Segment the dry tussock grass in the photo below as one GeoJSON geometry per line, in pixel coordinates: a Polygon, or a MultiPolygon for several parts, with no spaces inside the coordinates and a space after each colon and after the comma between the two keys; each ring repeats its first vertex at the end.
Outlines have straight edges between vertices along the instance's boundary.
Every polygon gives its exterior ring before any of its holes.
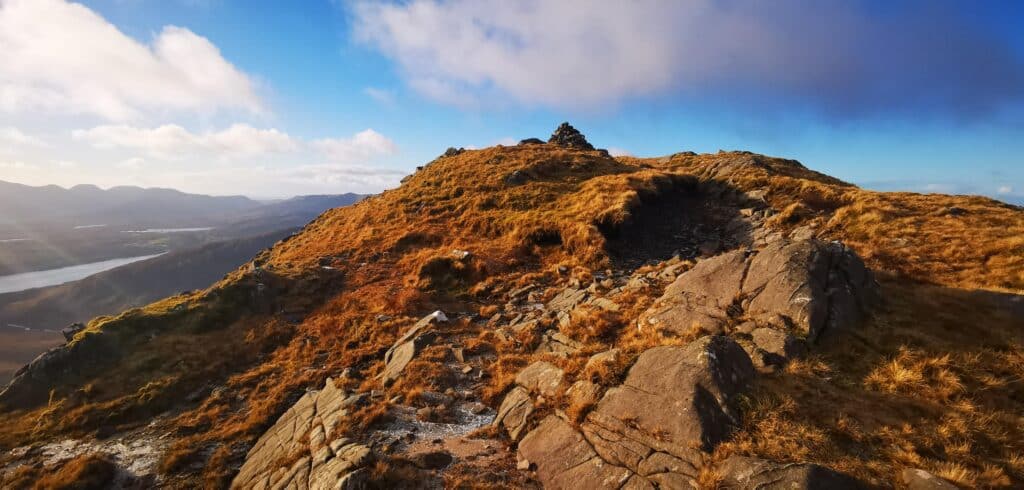
{"type": "Polygon", "coordinates": [[[83,490],[108,488],[116,474],[116,466],[107,455],[97,454],[85,454],[72,459],[42,473],[30,488],[34,490],[83,490]]]}

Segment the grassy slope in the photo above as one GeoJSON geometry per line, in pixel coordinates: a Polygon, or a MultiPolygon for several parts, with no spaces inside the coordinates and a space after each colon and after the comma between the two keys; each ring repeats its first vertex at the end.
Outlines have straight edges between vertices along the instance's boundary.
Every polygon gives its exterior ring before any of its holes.
{"type": "MultiPolygon", "coordinates": [[[[235,397],[209,397],[187,409],[175,420],[180,440],[165,462],[167,471],[179,472],[185,463],[205,457],[207,482],[222,483],[237,455],[289,405],[295,394],[350,366],[369,378],[381,368],[381,354],[411,319],[435,307],[470,313],[488,304],[491,286],[535,281],[561,264],[582,271],[608,266],[599,226],[623,222],[644,195],[666,191],[679,173],[716,180],[740,190],[768,189],[768,201],[781,212],[772,222],[780,230],[812,223],[823,237],[845,240],[885,277],[888,307],[850,347],[834,346],[809,368],[764,379],[750,406],[794,406],[797,410],[748,410],[748,426],[725,451],[822,462],[880,482],[889,481],[911,456],[889,450],[891,440],[878,435],[910,430],[898,440],[931,442],[912,449],[919,466],[946,471],[969,483],[1024,482],[1021,448],[998,442],[1020,434],[1008,424],[986,426],[939,441],[929,434],[941,432],[948,410],[897,411],[901,403],[935,403],[931,391],[915,388],[953,379],[922,366],[919,381],[904,385],[887,378],[887,365],[932,366],[926,359],[968,356],[976,362],[954,372],[966,388],[989,372],[1000,378],[982,390],[950,390],[943,406],[981,405],[977,417],[997,411],[997,418],[1020,409],[1019,333],[1020,328],[991,306],[996,290],[1020,293],[1024,286],[1024,211],[991,200],[971,197],[874,193],[806,170],[793,162],[742,153],[679,155],[662,159],[610,159],[597,153],[531,146],[477,150],[432,162],[401,187],[321,216],[300,234],[262,257],[287,286],[279,299],[289,307],[312,307],[312,314],[294,328],[226,305],[214,325],[190,331],[194,316],[225,300],[206,294],[169,300],[127,317],[92,322],[89,329],[131,339],[140,322],[163,325],[160,340],[133,346],[119,367],[130,365],[134,375],[110,384],[108,370],[95,373],[92,380],[106,389],[73,398],[74,387],[58,388],[58,405],[2,416],[10,429],[0,441],[8,446],[53,433],[73,433],[103,423],[129,424],[165,407],[156,402],[206,383],[224,383],[235,397]],[[340,295],[317,288],[314,271],[326,260],[346,278],[340,295]],[[854,417],[868,435],[861,440],[835,431],[839,413],[854,417]],[[787,427],[827,435],[822,439],[794,440],[799,450],[786,450],[787,427]],[[453,248],[473,251],[474,259],[467,266],[448,259],[453,248]],[[525,185],[507,186],[503,180],[515,170],[529,176],[525,185]],[[969,211],[955,221],[941,212],[952,205],[969,211]],[[971,459],[961,458],[965,440],[970,448],[986,448],[971,459]],[[860,412],[851,407],[865,396],[877,403],[860,412]],[[375,318],[382,312],[395,318],[383,323],[375,318]],[[189,305],[184,312],[171,314],[177,304],[189,305]],[[963,314],[987,308],[987,316],[963,314]]],[[[495,384],[525,359],[510,359],[495,366],[495,384]]],[[[247,280],[240,270],[214,287],[213,292],[247,280]]],[[[373,413],[356,413],[350,431],[372,421],[373,413]]]]}

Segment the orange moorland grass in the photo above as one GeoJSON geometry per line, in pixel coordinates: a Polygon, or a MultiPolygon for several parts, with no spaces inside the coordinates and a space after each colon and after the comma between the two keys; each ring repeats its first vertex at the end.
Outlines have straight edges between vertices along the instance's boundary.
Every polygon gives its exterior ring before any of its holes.
{"type": "Polygon", "coordinates": [[[0,475],[0,484],[3,488],[18,489],[47,490],[96,490],[109,488],[116,475],[117,468],[114,462],[106,455],[89,453],[71,459],[45,468],[39,468],[25,465],[6,475],[0,475]]]}

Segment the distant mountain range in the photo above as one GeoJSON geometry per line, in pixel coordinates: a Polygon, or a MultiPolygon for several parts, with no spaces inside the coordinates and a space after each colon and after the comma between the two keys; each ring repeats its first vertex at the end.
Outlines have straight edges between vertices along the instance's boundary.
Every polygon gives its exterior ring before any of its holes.
{"type": "Polygon", "coordinates": [[[122,186],[104,190],[92,185],[79,185],[69,188],[52,185],[37,187],[0,181],[0,226],[16,226],[33,228],[39,225],[62,223],[78,226],[103,224],[109,226],[179,227],[202,226],[275,216],[306,215],[314,209],[317,214],[327,208],[351,204],[361,199],[362,195],[350,194],[319,196],[305,196],[267,203],[240,196],[212,196],[186,193],[171,189],[122,186]]]}

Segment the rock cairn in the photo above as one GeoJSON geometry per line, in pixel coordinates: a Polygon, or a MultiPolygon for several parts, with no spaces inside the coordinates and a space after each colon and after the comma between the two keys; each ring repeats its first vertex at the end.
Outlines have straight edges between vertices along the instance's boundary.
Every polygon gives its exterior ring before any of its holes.
{"type": "Polygon", "coordinates": [[[593,150],[595,149],[586,139],[582,133],[581,133],[567,122],[563,122],[554,132],[547,143],[570,148],[586,150],[593,150]]]}

